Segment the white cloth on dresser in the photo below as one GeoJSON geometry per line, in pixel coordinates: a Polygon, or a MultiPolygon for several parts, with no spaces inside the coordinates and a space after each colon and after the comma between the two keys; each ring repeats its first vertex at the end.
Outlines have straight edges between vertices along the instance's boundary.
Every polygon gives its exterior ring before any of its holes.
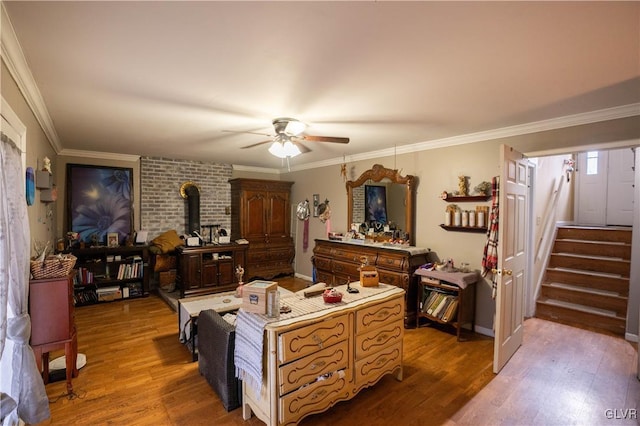
{"type": "Polygon", "coordinates": [[[260,395],[262,385],[263,369],[263,349],[264,327],[269,320],[262,316],[247,312],[243,309],[239,309],[236,321],[236,327],[235,348],[234,353],[236,369],[236,377],[242,380],[255,391],[255,395],[260,395]]]}

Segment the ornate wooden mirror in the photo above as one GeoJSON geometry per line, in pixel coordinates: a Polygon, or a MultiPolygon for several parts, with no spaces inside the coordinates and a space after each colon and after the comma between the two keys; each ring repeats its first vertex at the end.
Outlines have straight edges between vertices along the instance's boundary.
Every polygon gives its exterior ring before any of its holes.
{"type": "Polygon", "coordinates": [[[407,234],[410,245],[415,245],[415,220],[414,216],[415,194],[417,183],[417,178],[411,175],[401,176],[397,170],[386,168],[376,163],[372,168],[366,171],[355,181],[346,181],[348,200],[347,229],[351,229],[353,223],[380,226],[389,225],[407,234]]]}

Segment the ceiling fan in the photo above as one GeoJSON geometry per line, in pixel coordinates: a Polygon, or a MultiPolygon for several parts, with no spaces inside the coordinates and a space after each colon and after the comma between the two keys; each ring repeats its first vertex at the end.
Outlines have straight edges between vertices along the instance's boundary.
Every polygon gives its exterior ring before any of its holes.
{"type": "Polygon", "coordinates": [[[319,136],[304,134],[306,124],[294,118],[289,118],[283,117],[274,119],[272,122],[275,131],[274,135],[252,132],[240,132],[245,133],[259,134],[271,137],[272,139],[242,147],[242,149],[250,148],[264,144],[271,143],[269,150],[270,153],[280,158],[284,158],[293,157],[303,152],[308,152],[312,151],[300,142],[325,142],[346,144],[349,143],[349,138],[341,137],[319,136]]]}

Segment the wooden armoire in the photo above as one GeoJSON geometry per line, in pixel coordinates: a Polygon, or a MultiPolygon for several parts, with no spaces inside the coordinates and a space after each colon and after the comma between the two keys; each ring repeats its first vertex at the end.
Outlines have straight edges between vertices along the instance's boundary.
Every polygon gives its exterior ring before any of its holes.
{"type": "Polygon", "coordinates": [[[292,264],[295,254],[294,246],[290,231],[291,221],[290,193],[293,182],[240,178],[230,179],[231,189],[231,240],[244,239],[249,242],[244,280],[247,282],[254,278],[271,279],[280,275],[290,275],[294,273],[292,264]]]}

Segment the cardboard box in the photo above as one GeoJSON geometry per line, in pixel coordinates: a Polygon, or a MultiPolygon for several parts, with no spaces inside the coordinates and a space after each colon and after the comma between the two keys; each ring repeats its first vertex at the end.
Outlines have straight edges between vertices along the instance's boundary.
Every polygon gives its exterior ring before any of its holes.
{"type": "Polygon", "coordinates": [[[106,302],[109,301],[118,300],[122,298],[122,293],[119,287],[117,290],[102,291],[98,291],[97,293],[98,301],[106,302]]]}
{"type": "Polygon", "coordinates": [[[267,312],[267,303],[268,293],[272,291],[277,291],[278,287],[277,282],[269,281],[263,281],[259,280],[257,281],[253,281],[243,286],[242,295],[243,293],[243,302],[241,307],[246,311],[265,315],[267,312]]]}
{"type": "Polygon", "coordinates": [[[379,278],[377,270],[375,266],[360,266],[360,284],[364,287],[373,287],[378,286],[379,282],[379,278]]]}

